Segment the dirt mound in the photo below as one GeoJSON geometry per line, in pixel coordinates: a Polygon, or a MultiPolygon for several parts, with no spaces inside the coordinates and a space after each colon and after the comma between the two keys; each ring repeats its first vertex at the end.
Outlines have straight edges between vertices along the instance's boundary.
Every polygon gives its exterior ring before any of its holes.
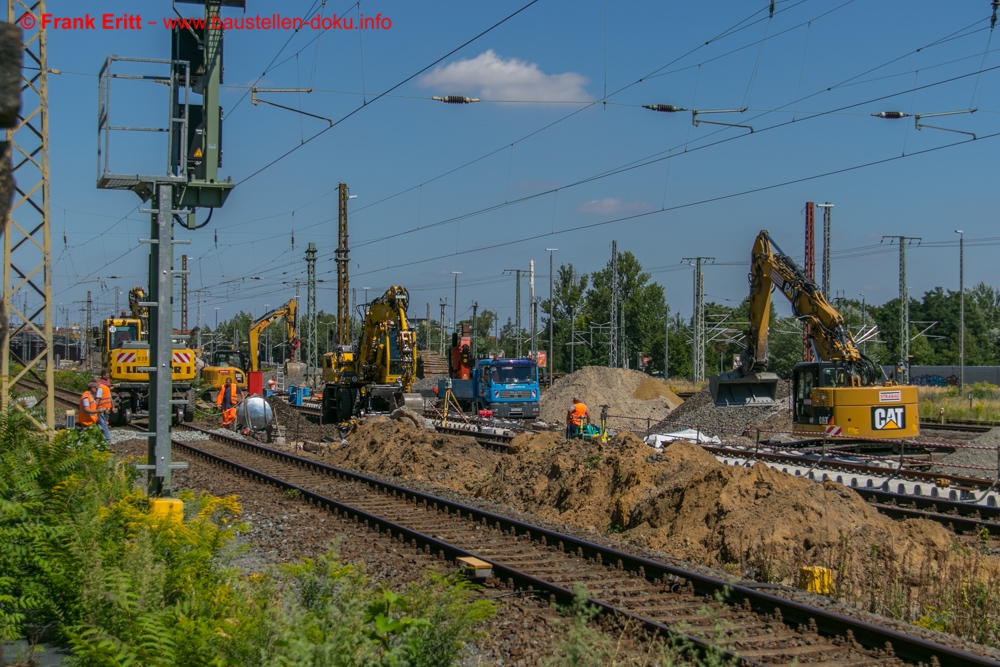
{"type": "Polygon", "coordinates": [[[593,423],[598,421],[601,405],[609,405],[609,424],[610,428],[629,428],[640,422],[644,431],[647,418],[654,422],[662,420],[675,408],[681,405],[683,401],[673,393],[665,382],[635,370],[590,366],[562,378],[543,394],[540,401],[540,416],[543,421],[563,423],[574,397],[580,398],[588,406],[593,423]]]}
{"type": "Polygon", "coordinates": [[[789,402],[791,393],[791,381],[781,379],[778,383],[776,397],[778,402],[775,406],[761,407],[717,407],[708,388],[704,388],[686,400],[680,407],[665,418],[664,423],[654,425],[653,432],[663,432],[682,427],[696,428],[709,434],[725,438],[739,435],[752,428],[760,427],[771,430],[790,430],[790,419],[789,402]]]}
{"type": "Polygon", "coordinates": [[[868,544],[891,544],[895,552],[917,558],[934,558],[948,550],[951,541],[945,529],[927,521],[895,522],[878,514],[853,492],[835,483],[818,484],[758,465],[750,469],[724,466],[701,448],[686,442],[673,443],[656,456],[635,435],[624,433],[607,444],[559,441],[553,434],[527,435],[517,438],[514,455],[501,459],[495,473],[474,495],[544,518],[599,532],[624,532],[631,542],[705,564],[724,562],[746,564],[765,553],[772,562],[814,561],[837,547],[842,534],[868,544]]]}
{"type": "Polygon", "coordinates": [[[467,492],[475,488],[480,481],[491,474],[500,455],[485,449],[476,443],[472,438],[439,434],[435,431],[415,426],[410,420],[395,420],[385,417],[374,417],[355,424],[346,436],[348,446],[330,448],[323,457],[326,462],[356,469],[431,483],[457,491],[467,492]]]}

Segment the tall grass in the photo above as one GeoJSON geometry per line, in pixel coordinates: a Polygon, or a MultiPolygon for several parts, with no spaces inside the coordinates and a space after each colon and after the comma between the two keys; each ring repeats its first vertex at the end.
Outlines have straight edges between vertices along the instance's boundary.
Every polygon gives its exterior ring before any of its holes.
{"type": "Polygon", "coordinates": [[[949,553],[932,555],[928,551],[920,556],[899,550],[889,539],[878,542],[865,542],[852,534],[842,533],[834,546],[809,552],[800,551],[790,559],[778,561],[766,549],[758,548],[739,564],[727,563],[729,569],[753,572],[757,581],[791,583],[801,567],[819,565],[834,570],[834,585],[830,597],[866,611],[955,635],[987,646],[1000,647],[1000,560],[990,554],[988,533],[954,542],[949,553]]]}
{"type": "Polygon", "coordinates": [[[1000,422],[1000,387],[984,382],[966,386],[966,395],[960,397],[958,387],[919,387],[918,394],[920,418],[924,420],[937,421],[943,417],[945,421],[970,421],[982,423],[1000,422]]]}

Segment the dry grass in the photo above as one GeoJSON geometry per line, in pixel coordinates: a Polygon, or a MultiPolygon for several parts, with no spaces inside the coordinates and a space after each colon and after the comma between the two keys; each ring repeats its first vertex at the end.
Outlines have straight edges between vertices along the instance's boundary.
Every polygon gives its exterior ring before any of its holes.
{"type": "Polygon", "coordinates": [[[919,409],[921,419],[935,421],[943,418],[947,421],[969,421],[987,423],[1000,422],[1000,387],[987,383],[977,383],[966,387],[966,397],[960,397],[957,387],[919,387],[919,409]]]}
{"type": "Polygon", "coordinates": [[[708,386],[707,380],[701,381],[696,384],[690,380],[672,378],[667,381],[667,383],[671,391],[675,393],[695,393],[708,386]]]}
{"type": "Polygon", "coordinates": [[[955,635],[974,642],[1000,648],[1000,560],[990,554],[988,535],[956,541],[948,553],[920,560],[896,550],[891,543],[867,544],[848,534],[842,533],[838,543],[832,548],[799,553],[791,562],[774,560],[765,548],[752,549],[745,562],[723,568],[752,574],[756,580],[793,584],[800,567],[819,565],[834,570],[834,587],[830,597],[866,611],[955,635]]]}

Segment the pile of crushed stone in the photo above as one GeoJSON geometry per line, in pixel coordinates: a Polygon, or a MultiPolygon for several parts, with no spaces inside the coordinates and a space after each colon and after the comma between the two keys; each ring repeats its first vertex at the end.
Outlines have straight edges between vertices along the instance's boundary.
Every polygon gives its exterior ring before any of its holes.
{"type": "Polygon", "coordinates": [[[793,578],[798,564],[830,562],[847,541],[857,545],[881,545],[881,554],[892,554],[899,564],[923,564],[947,557],[952,538],[942,526],[922,519],[899,522],[881,516],[852,491],[830,481],[822,484],[781,473],[760,463],[749,469],[722,465],[697,445],[676,441],[657,454],[632,433],[623,432],[608,442],[566,441],[554,433],[521,434],[512,441],[509,455],[487,451],[465,437],[441,435],[408,422],[375,417],[353,427],[344,446],[331,445],[321,457],[335,465],[417,481],[423,481],[544,519],[603,534],[612,533],[637,545],[710,566],[737,562],[748,574],[762,558],[793,578]]]}
{"type": "Polygon", "coordinates": [[[940,461],[940,465],[933,467],[931,471],[952,475],[993,479],[998,475],[998,456],[997,449],[1000,445],[1000,428],[994,428],[989,431],[971,440],[966,444],[969,448],[959,448],[946,456],[940,461]]]}
{"type": "Polygon", "coordinates": [[[593,423],[598,423],[602,405],[609,405],[609,428],[637,429],[640,425],[644,432],[648,420],[655,423],[663,419],[684,402],[664,382],[639,371],[595,366],[590,366],[563,377],[542,395],[540,402],[540,420],[550,423],[565,423],[566,413],[571,407],[573,398],[578,397],[587,405],[593,423]]]}
{"type": "Polygon", "coordinates": [[[744,407],[716,407],[708,386],[690,397],[662,423],[654,426],[654,432],[665,432],[682,428],[697,428],[705,433],[729,440],[757,427],[767,430],[778,431],[790,430],[791,424],[790,402],[791,390],[791,380],[779,380],[776,395],[777,402],[774,406],[744,407]]]}

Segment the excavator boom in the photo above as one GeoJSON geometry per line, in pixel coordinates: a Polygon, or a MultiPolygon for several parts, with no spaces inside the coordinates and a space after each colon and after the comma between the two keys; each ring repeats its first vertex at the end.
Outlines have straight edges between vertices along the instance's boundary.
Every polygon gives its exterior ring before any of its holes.
{"type": "Polygon", "coordinates": [[[765,229],[756,238],[751,255],[749,324],[739,365],[734,371],[711,378],[710,389],[718,406],[774,404],[779,377],[767,372],[768,352],[768,334],[772,290],[776,288],[790,301],[794,316],[809,325],[810,339],[815,357],[821,361],[836,362],[845,370],[850,386],[869,386],[875,383],[877,370],[874,364],[860,354],[840,314],[829,304],[819,288],[792,259],[779,248],[765,229]]]}

